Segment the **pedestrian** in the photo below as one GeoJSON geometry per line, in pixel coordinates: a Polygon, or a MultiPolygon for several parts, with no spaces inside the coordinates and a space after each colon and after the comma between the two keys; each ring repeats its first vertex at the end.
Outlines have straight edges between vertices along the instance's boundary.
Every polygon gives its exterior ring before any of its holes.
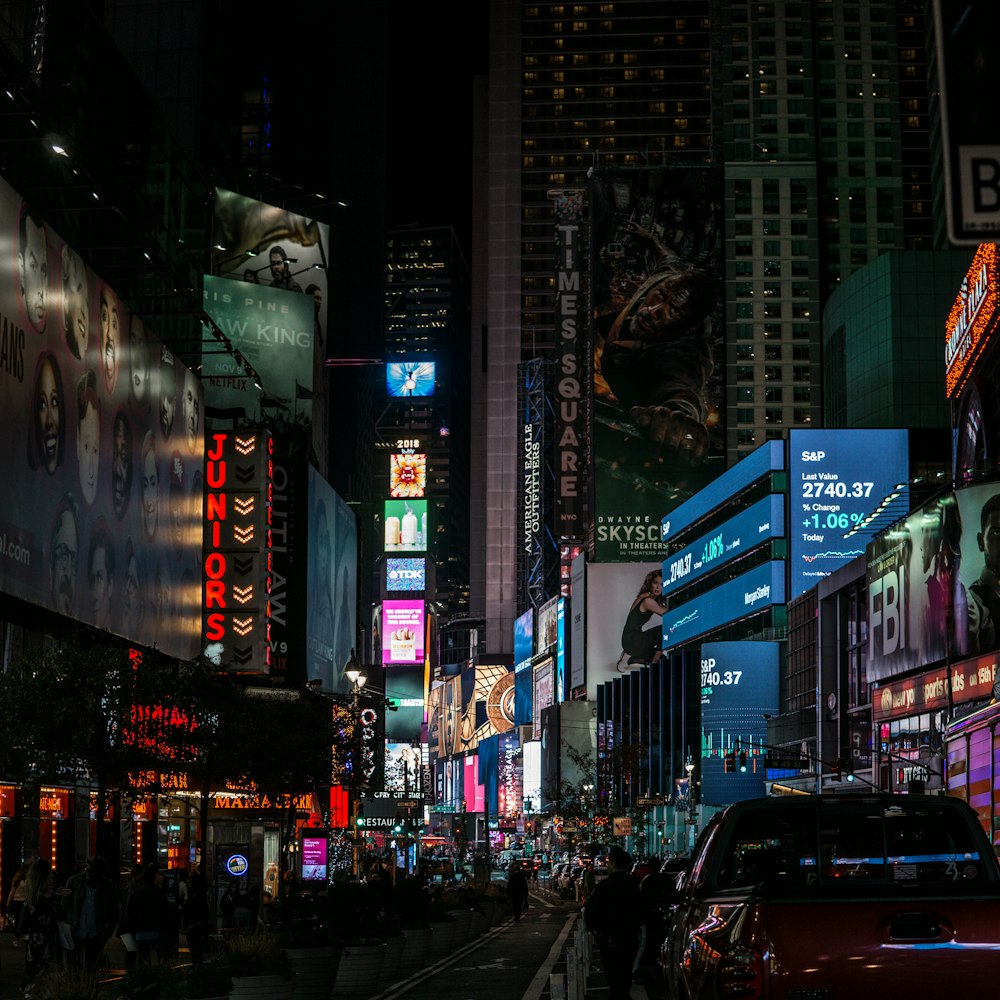
{"type": "Polygon", "coordinates": [[[34,861],[22,880],[24,887],[24,907],[21,918],[22,933],[25,941],[25,975],[22,988],[26,988],[40,971],[50,962],[55,950],[57,915],[55,903],[52,893],[51,866],[47,860],[40,858],[34,861]]]}
{"type": "Polygon", "coordinates": [[[526,905],[529,891],[527,878],[523,869],[519,863],[513,863],[508,878],[506,892],[511,901],[514,923],[521,923],[521,915],[526,905]]]}
{"type": "Polygon", "coordinates": [[[633,863],[627,852],[615,844],[608,851],[608,876],[596,885],[588,897],[584,909],[585,927],[595,935],[600,951],[604,975],[609,987],[608,1000],[629,1000],[634,964],[639,949],[641,928],[646,923],[645,902],[640,892],[639,884],[630,874],[633,863]]]}
{"type": "Polygon", "coordinates": [[[143,868],[141,883],[130,891],[125,919],[126,925],[134,935],[138,948],[138,964],[150,964],[154,948],[159,953],[168,931],[169,912],[167,896],[163,888],[158,882],[158,870],[155,862],[151,862],[143,868]]]}
{"type": "Polygon", "coordinates": [[[22,864],[14,875],[6,902],[6,912],[13,934],[12,947],[19,947],[21,942],[21,921],[25,903],[25,886],[24,881],[28,871],[28,864],[22,864]]]}
{"type": "Polygon", "coordinates": [[[124,961],[124,968],[129,969],[135,966],[138,956],[138,945],[135,938],[134,930],[128,923],[128,912],[131,895],[142,883],[143,869],[140,864],[133,864],[130,880],[126,886],[121,898],[120,917],[118,928],[120,938],[126,950],[124,961]]]}
{"type": "Polygon", "coordinates": [[[85,870],[71,877],[66,886],[66,910],[74,941],[74,951],[78,959],[87,969],[96,970],[105,945],[115,929],[119,915],[118,889],[107,875],[108,867],[104,858],[96,856],[89,861],[85,870]]]}
{"type": "Polygon", "coordinates": [[[219,900],[218,907],[223,929],[228,930],[235,928],[236,924],[235,919],[235,914],[237,903],[238,892],[235,882],[231,880],[227,885],[222,896],[219,900]]]}

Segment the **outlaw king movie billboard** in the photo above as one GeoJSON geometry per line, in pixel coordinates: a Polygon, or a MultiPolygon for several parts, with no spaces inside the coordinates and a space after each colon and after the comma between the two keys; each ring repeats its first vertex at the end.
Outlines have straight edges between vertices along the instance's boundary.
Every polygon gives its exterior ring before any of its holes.
{"type": "Polygon", "coordinates": [[[661,168],[597,173],[592,188],[594,261],[592,292],[594,323],[593,414],[595,561],[635,562],[663,557],[659,523],[664,516],[723,470],[723,339],[721,173],[711,168],[661,168]]]}
{"type": "Polygon", "coordinates": [[[0,405],[9,451],[0,487],[0,588],[22,599],[184,659],[198,653],[201,621],[201,538],[204,444],[203,403],[200,381],[171,354],[154,334],[13,189],[0,179],[0,241],[4,264],[0,272],[0,405]]]}

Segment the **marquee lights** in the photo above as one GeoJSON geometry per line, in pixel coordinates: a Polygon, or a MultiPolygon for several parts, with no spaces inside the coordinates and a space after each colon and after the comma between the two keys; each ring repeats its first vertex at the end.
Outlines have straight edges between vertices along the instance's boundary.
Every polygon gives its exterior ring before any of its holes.
{"type": "Polygon", "coordinates": [[[246,437],[236,436],[234,446],[238,454],[245,456],[251,454],[256,447],[257,441],[256,436],[246,437]]]}
{"type": "Polygon", "coordinates": [[[959,395],[988,339],[989,330],[997,309],[997,246],[993,243],[984,243],[979,246],[962,284],[961,290],[950,311],[945,329],[946,395],[949,399],[959,395]]]}
{"type": "Polygon", "coordinates": [[[255,498],[251,496],[245,498],[235,497],[233,501],[234,509],[237,514],[241,516],[248,516],[253,513],[255,506],[255,498]]]}

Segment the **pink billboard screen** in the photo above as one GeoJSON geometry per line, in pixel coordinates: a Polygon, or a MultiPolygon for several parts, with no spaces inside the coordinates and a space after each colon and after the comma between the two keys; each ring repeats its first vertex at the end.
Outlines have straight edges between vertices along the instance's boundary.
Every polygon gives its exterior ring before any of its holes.
{"type": "Polygon", "coordinates": [[[382,604],[382,662],[386,665],[424,662],[424,602],[411,600],[388,600],[382,604]]]}
{"type": "Polygon", "coordinates": [[[302,836],[302,881],[325,881],[327,876],[327,837],[323,836],[302,836]]]}

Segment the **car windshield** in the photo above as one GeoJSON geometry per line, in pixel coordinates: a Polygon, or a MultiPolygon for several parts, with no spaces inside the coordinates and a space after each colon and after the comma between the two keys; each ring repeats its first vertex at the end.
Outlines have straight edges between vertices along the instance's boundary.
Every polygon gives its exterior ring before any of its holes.
{"type": "Polygon", "coordinates": [[[981,888],[987,875],[972,832],[958,811],[926,806],[858,802],[830,807],[747,810],[736,819],[725,864],[717,873],[716,888],[725,889],[758,886],[813,886],[817,885],[891,883],[901,885],[957,884],[981,888]]]}

